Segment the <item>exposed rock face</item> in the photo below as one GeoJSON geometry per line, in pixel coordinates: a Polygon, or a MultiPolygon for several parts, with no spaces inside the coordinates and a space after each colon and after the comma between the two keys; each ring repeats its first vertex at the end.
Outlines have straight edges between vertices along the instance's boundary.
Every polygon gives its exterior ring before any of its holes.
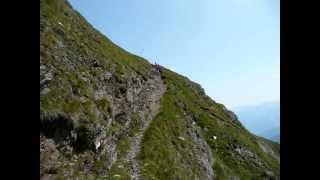
{"type": "Polygon", "coordinates": [[[241,156],[241,158],[245,161],[251,162],[257,165],[258,166],[262,166],[262,163],[260,159],[256,154],[245,148],[241,147],[237,147],[237,148],[233,150],[235,151],[237,155],[241,156]]]}
{"type": "MultiPolygon", "coordinates": [[[[132,164],[132,177],[138,177],[140,173],[139,170],[139,165],[135,158],[139,150],[143,133],[157,113],[160,105],[159,103],[160,99],[165,91],[165,86],[161,79],[160,73],[155,71],[155,70],[151,68],[150,75],[151,78],[145,81],[137,77],[133,79],[138,82],[135,87],[131,81],[127,81],[126,84],[118,84],[112,81],[104,83],[101,88],[94,91],[94,101],[105,100],[109,103],[111,115],[107,115],[106,119],[107,123],[97,123],[96,127],[86,128],[82,126],[75,128],[71,119],[65,118],[65,122],[71,122],[70,129],[62,127],[58,129],[65,131],[64,137],[61,137],[61,133],[55,133],[58,138],[64,138],[69,140],[62,143],[68,147],[68,152],[69,154],[75,151],[91,150],[102,156],[106,156],[105,167],[105,172],[101,172],[104,174],[110,169],[112,165],[117,159],[117,144],[119,139],[135,125],[131,123],[140,123],[139,131],[131,141],[132,141],[127,157],[127,158],[132,164]],[[117,131],[112,134],[106,134],[106,130],[110,127],[114,120],[123,128],[123,131],[117,131]],[[132,122],[132,116],[137,113],[139,117],[138,122],[132,122]],[[117,86],[121,86],[118,90],[117,86]],[[124,87],[124,91],[120,89],[124,87]],[[128,98],[128,94],[130,94],[130,98],[128,98]]],[[[49,136],[45,136],[46,141],[52,141],[53,139],[49,136]]],[[[96,110],[96,116],[102,114],[97,108],[96,110]]],[[[86,172],[90,173],[91,169],[86,166],[86,172]]],[[[52,119],[53,122],[58,121],[57,119],[52,119]]]]}
{"type": "MultiPolygon", "coordinates": [[[[75,21],[82,20],[65,6],[65,2],[60,0],[55,2],[51,1],[43,1],[40,35],[41,39],[40,44],[41,51],[40,60],[40,83],[41,105],[41,133],[43,137],[41,142],[52,141],[59,157],[63,159],[59,168],[73,160],[65,159],[66,154],[83,153],[88,152],[84,156],[95,159],[104,159],[98,174],[106,175],[113,163],[118,159],[119,153],[118,143],[132,132],[133,127],[146,128],[147,122],[151,121],[157,110],[158,102],[165,89],[159,73],[151,65],[144,63],[143,73],[134,69],[126,64],[119,64],[105,56],[101,56],[95,51],[86,49],[82,53],[80,49],[85,47],[85,40],[77,44],[78,35],[72,36],[72,34],[83,33],[79,31],[68,34],[68,27],[75,21]],[[57,22],[56,19],[60,15],[50,14],[55,10],[70,14],[57,22]],[[54,130],[51,126],[57,126],[54,130]],[[59,122],[63,119],[63,123],[59,122]]],[[[85,170],[80,167],[79,171],[94,175],[96,166],[94,160],[87,162],[79,162],[85,170]]],[[[93,31],[89,31],[90,40],[96,37],[93,31]]],[[[87,28],[87,24],[74,30],[87,28]]],[[[45,165],[48,160],[44,160],[40,163],[45,165]]],[[[71,156],[74,161],[79,161],[75,159],[71,156]]]]}
{"type": "Polygon", "coordinates": [[[205,139],[201,133],[201,132],[200,128],[195,125],[192,129],[190,128],[188,132],[192,138],[195,143],[195,144],[192,151],[193,151],[199,164],[203,169],[206,179],[214,179],[214,173],[212,168],[214,159],[210,147],[205,140],[205,139]]]}
{"type": "Polygon", "coordinates": [[[129,53],[114,44],[108,39],[94,29],[64,0],[41,0],[40,40],[40,173],[41,179],[184,179],[246,179],[279,178],[279,154],[277,145],[257,138],[247,132],[238,120],[236,115],[207,96],[200,85],[159,65],[153,66],[144,59],[129,53]]]}
{"type": "MultiPolygon", "coordinates": [[[[201,128],[195,123],[195,119],[193,119],[192,115],[188,110],[187,106],[183,103],[179,102],[179,106],[183,109],[183,114],[185,115],[185,119],[187,122],[187,133],[192,139],[195,142],[193,147],[191,151],[195,156],[197,162],[201,168],[203,174],[206,179],[214,179],[214,173],[212,168],[214,159],[210,147],[205,140],[205,139],[202,134],[201,128]]],[[[200,179],[202,179],[200,177],[196,177],[200,179]]]]}
{"type": "Polygon", "coordinates": [[[275,151],[274,148],[270,147],[273,146],[266,142],[268,141],[264,140],[263,140],[260,138],[262,140],[258,141],[259,146],[262,150],[264,152],[269,155],[270,155],[276,159],[276,160],[280,162],[280,149],[279,151],[275,151]]]}

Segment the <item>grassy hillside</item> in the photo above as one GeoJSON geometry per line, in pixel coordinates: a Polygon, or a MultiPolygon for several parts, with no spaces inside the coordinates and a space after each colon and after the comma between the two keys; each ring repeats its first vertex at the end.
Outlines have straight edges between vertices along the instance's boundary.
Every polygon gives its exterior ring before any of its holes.
{"type": "Polygon", "coordinates": [[[147,60],[132,54],[117,46],[95,29],[64,0],[41,0],[40,23],[40,176],[45,179],[130,179],[132,175],[132,162],[126,159],[133,142],[142,131],[142,140],[136,159],[139,163],[140,173],[140,179],[229,179],[235,178],[246,179],[262,179],[266,177],[273,178],[279,176],[279,159],[280,149],[279,145],[267,140],[252,135],[244,128],[233,113],[207,96],[201,86],[178,74],[162,67],[159,75],[147,60]],[[163,80],[166,90],[160,101],[148,102],[153,99],[155,89],[161,86],[158,75],[163,80]],[[144,132],[142,127],[150,120],[146,117],[152,113],[152,103],[160,105],[159,113],[152,119],[148,127],[144,132]]]}
{"type": "Polygon", "coordinates": [[[72,9],[67,1],[61,0],[41,0],[40,19],[40,112],[41,148],[41,175],[51,174],[58,178],[65,176],[70,178],[81,177],[86,179],[95,178],[105,175],[114,158],[124,156],[125,152],[129,145],[129,138],[134,135],[136,130],[141,123],[136,114],[130,107],[135,103],[127,102],[131,92],[137,87],[142,88],[145,81],[150,78],[148,73],[151,67],[147,60],[132,54],[117,46],[96,30],[78,13],[72,9]],[[95,141],[103,139],[108,146],[98,151],[95,148],[95,141]]]}
{"type": "Polygon", "coordinates": [[[58,113],[61,112],[71,115],[73,111],[77,111],[79,107],[77,102],[65,102],[65,97],[72,93],[68,90],[78,91],[92,100],[94,87],[99,85],[99,77],[103,76],[103,70],[107,69],[120,81],[130,78],[131,73],[136,73],[146,78],[146,72],[150,68],[150,64],[144,59],[129,53],[111,42],[110,40],[97,31],[89,24],[88,24],[80,14],[70,8],[69,4],[62,0],[41,0],[41,8],[40,33],[41,37],[40,46],[41,51],[40,58],[41,64],[48,64],[52,67],[53,71],[50,76],[61,77],[61,79],[55,78],[51,80],[58,81],[60,87],[54,89],[48,94],[41,96],[41,115],[48,116],[54,112],[58,113]],[[81,76],[88,76],[88,81],[81,76]],[[60,108],[66,106],[68,107],[63,109],[60,108]]]}
{"type": "MultiPolygon", "coordinates": [[[[178,138],[181,136],[185,137],[188,126],[185,122],[184,116],[179,106],[179,102],[183,103],[187,112],[192,115],[193,119],[200,128],[213,153],[214,163],[212,165],[217,179],[227,179],[233,176],[243,179],[258,179],[263,177],[268,170],[273,172],[279,176],[279,162],[270,155],[262,151],[257,142],[262,140],[252,135],[236,120],[232,120],[227,112],[222,105],[215,102],[205,95],[203,91],[199,85],[191,82],[187,78],[165,69],[162,74],[168,86],[168,90],[162,100],[162,111],[153,122],[151,126],[145,135],[143,150],[140,157],[143,163],[148,164],[145,168],[145,175],[162,179],[166,179],[174,177],[178,179],[187,179],[197,172],[192,170],[196,170],[189,154],[190,146],[188,140],[182,141],[178,138]],[[238,153],[236,149],[240,149],[246,152],[252,152],[254,155],[243,153],[238,153]],[[216,140],[212,137],[216,135],[216,140]]],[[[279,146],[268,140],[268,145],[274,146],[278,151],[279,146]]]]}

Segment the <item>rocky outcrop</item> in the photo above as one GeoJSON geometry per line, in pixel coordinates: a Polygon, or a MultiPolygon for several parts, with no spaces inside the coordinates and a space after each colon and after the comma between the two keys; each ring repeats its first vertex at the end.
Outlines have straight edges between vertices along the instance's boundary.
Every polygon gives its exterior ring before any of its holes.
{"type": "MultiPolygon", "coordinates": [[[[117,144],[119,140],[129,132],[136,122],[132,122],[132,117],[135,113],[139,115],[138,123],[141,127],[138,133],[134,135],[127,158],[132,164],[132,177],[138,177],[139,173],[139,165],[135,158],[136,154],[138,153],[141,140],[144,131],[158,111],[160,98],[165,91],[165,86],[161,79],[160,73],[152,69],[150,72],[150,80],[144,81],[137,77],[132,81],[128,81],[124,84],[117,83],[111,75],[110,81],[105,83],[101,83],[101,87],[94,92],[94,100],[98,102],[104,100],[108,105],[107,111],[111,111],[105,118],[105,122],[101,123],[97,122],[94,126],[90,125],[85,125],[79,121],[74,121],[68,118],[63,118],[64,124],[71,124],[66,126],[61,123],[59,118],[47,119],[43,119],[42,125],[45,127],[41,128],[46,138],[61,143],[59,139],[69,139],[62,143],[67,147],[68,145],[68,153],[76,152],[81,153],[88,150],[97,153],[98,156],[106,156],[105,169],[106,172],[102,172],[102,174],[106,174],[108,170],[117,159],[118,154],[117,149],[117,144]],[[114,128],[114,124],[121,126],[122,130],[118,131],[110,132],[111,129],[114,128]],[[60,125],[55,129],[60,132],[49,132],[49,127],[55,127],[55,124],[60,125]],[[77,128],[75,124],[80,124],[77,128]],[[50,133],[53,135],[48,135],[50,133]]],[[[103,114],[99,108],[95,109],[97,116],[103,114]]],[[[90,169],[86,171],[90,174],[90,169]]]]}
{"type": "Polygon", "coordinates": [[[266,142],[268,140],[262,140],[262,138],[258,138],[258,142],[259,146],[262,150],[265,153],[271,156],[276,159],[276,160],[280,162],[280,152],[276,150],[273,147],[272,149],[272,145],[271,145],[266,142]]]}
{"type": "MultiPolygon", "coordinates": [[[[40,123],[43,142],[52,141],[56,150],[57,162],[62,161],[56,165],[59,170],[64,169],[63,166],[67,166],[71,169],[76,169],[84,176],[96,175],[103,176],[107,175],[114,162],[119,158],[120,148],[117,144],[131,134],[135,134],[132,129],[143,129],[156,111],[158,101],[164,90],[159,72],[154,70],[151,65],[142,60],[138,60],[139,67],[132,67],[130,63],[122,62],[119,57],[108,55],[115,52],[122,53],[124,58],[136,62],[135,57],[115,47],[111,50],[102,43],[99,35],[88,24],[79,22],[85,22],[70,7],[67,2],[61,0],[55,1],[44,0],[41,5],[40,54],[40,102],[41,106],[40,123]],[[87,163],[74,157],[83,156],[87,158],[87,163]],[[72,161],[78,163],[80,168],[76,168],[72,161]],[[68,28],[76,22],[78,27],[68,28]],[[87,33],[84,37],[83,31],[87,33]]],[[[50,166],[48,159],[42,158],[41,164],[50,166]]],[[[41,152],[41,157],[50,156],[50,152],[46,153],[41,152]]],[[[45,175],[47,171],[42,171],[41,174],[45,175]]]]}
{"type": "Polygon", "coordinates": [[[185,117],[184,117],[186,121],[187,127],[187,135],[191,138],[194,143],[193,147],[191,151],[194,155],[196,159],[196,161],[201,169],[200,171],[202,171],[201,174],[203,174],[206,179],[214,179],[215,176],[212,167],[214,163],[214,160],[210,146],[209,146],[205,140],[204,136],[202,135],[202,131],[200,127],[198,126],[188,108],[183,102],[178,102],[178,104],[181,108],[185,117]]]}

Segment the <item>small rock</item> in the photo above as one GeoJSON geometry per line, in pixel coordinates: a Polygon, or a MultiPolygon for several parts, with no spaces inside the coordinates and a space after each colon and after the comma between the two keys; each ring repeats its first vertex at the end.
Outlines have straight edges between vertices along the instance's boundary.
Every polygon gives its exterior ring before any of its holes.
{"type": "Polygon", "coordinates": [[[180,136],[177,138],[183,141],[186,139],[180,136]]]}
{"type": "Polygon", "coordinates": [[[42,180],[50,180],[52,175],[50,174],[48,174],[43,176],[39,179],[42,180]]]}
{"type": "Polygon", "coordinates": [[[53,78],[53,74],[51,72],[47,72],[49,73],[45,74],[45,79],[50,80],[54,79],[53,78]]]}
{"type": "Polygon", "coordinates": [[[98,90],[94,92],[94,98],[95,100],[99,100],[103,98],[104,98],[105,94],[106,93],[102,90],[98,90]]]}
{"type": "Polygon", "coordinates": [[[113,75],[109,72],[105,72],[104,77],[103,75],[104,80],[109,80],[112,76],[113,75]]]}
{"type": "Polygon", "coordinates": [[[98,141],[95,143],[96,150],[100,147],[101,143],[102,142],[98,141]]]}
{"type": "Polygon", "coordinates": [[[79,78],[85,82],[89,82],[89,79],[83,76],[79,76],[81,77],[79,78]]]}
{"type": "Polygon", "coordinates": [[[50,92],[51,90],[49,88],[45,88],[41,91],[41,95],[44,95],[50,92]]]}
{"type": "Polygon", "coordinates": [[[64,45],[61,41],[57,41],[56,44],[57,44],[57,48],[63,48],[64,46],[64,45]]]}
{"type": "Polygon", "coordinates": [[[87,98],[83,96],[80,96],[79,99],[81,103],[88,101],[87,100],[87,98]]]}
{"type": "Polygon", "coordinates": [[[40,70],[45,70],[46,68],[46,66],[42,65],[40,65],[40,70]]]}

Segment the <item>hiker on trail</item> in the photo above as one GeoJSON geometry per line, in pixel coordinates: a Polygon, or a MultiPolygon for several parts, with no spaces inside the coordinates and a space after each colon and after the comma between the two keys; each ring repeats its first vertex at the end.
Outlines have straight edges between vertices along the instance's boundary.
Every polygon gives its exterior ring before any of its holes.
{"type": "Polygon", "coordinates": [[[158,65],[155,61],[155,66],[156,70],[160,72],[160,65],[158,65]]]}
{"type": "Polygon", "coordinates": [[[157,66],[158,66],[156,62],[155,62],[154,66],[156,70],[158,70],[157,66]]]}

